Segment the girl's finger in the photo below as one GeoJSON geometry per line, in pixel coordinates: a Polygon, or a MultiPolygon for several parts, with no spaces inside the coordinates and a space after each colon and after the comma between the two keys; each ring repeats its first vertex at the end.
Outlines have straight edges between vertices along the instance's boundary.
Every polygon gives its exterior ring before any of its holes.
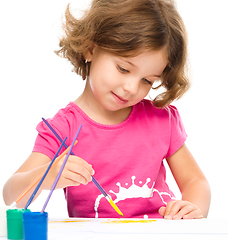
{"type": "Polygon", "coordinates": [[[72,179],[74,180],[74,177],[78,178],[78,175],[84,178],[83,183],[84,184],[86,184],[92,180],[91,177],[91,172],[88,171],[88,169],[81,165],[76,163],[69,163],[68,167],[67,165],[67,170],[70,172],[67,174],[73,173],[70,175],[74,174],[73,175],[72,179]]]}
{"type": "Polygon", "coordinates": [[[171,201],[169,202],[168,202],[166,206],[165,211],[164,217],[170,214],[173,204],[177,201],[171,201]]]}
{"type": "Polygon", "coordinates": [[[184,201],[173,201],[170,205],[168,202],[167,207],[168,207],[165,214],[164,218],[167,219],[173,219],[173,218],[180,210],[181,209],[187,205],[188,205],[188,202],[184,201]]]}
{"type": "Polygon", "coordinates": [[[189,213],[184,215],[183,218],[184,219],[199,219],[204,218],[202,213],[199,208],[196,207],[193,211],[189,213]]]}
{"type": "Polygon", "coordinates": [[[90,175],[90,176],[94,174],[95,173],[93,169],[91,164],[89,164],[84,160],[76,156],[70,156],[70,159],[68,161],[72,163],[77,164],[77,166],[75,166],[75,169],[80,165],[86,169],[87,169],[90,175]]]}
{"type": "Polygon", "coordinates": [[[71,172],[69,172],[66,178],[67,180],[71,181],[71,186],[75,186],[73,185],[77,184],[75,185],[80,184],[78,185],[82,184],[85,185],[89,183],[85,177],[79,174],[71,172]]]}
{"type": "Polygon", "coordinates": [[[163,217],[165,216],[166,207],[161,207],[159,210],[159,214],[163,217]]]}
{"type": "Polygon", "coordinates": [[[196,210],[195,206],[190,204],[187,205],[181,208],[179,212],[175,215],[173,217],[174,220],[178,220],[183,218],[183,216],[187,215],[196,210]]]}
{"type": "Polygon", "coordinates": [[[202,211],[200,211],[197,209],[195,209],[195,210],[183,216],[183,219],[200,219],[204,218],[201,212],[202,211]]]}

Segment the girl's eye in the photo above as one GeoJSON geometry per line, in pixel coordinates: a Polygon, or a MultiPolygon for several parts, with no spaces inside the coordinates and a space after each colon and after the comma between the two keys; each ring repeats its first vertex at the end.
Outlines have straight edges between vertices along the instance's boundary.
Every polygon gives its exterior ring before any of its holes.
{"type": "Polygon", "coordinates": [[[119,66],[117,66],[119,71],[123,73],[129,73],[129,70],[123,68],[118,65],[119,66]]]}
{"type": "Polygon", "coordinates": [[[152,82],[146,79],[147,78],[142,78],[142,81],[145,83],[152,85],[152,82]]]}

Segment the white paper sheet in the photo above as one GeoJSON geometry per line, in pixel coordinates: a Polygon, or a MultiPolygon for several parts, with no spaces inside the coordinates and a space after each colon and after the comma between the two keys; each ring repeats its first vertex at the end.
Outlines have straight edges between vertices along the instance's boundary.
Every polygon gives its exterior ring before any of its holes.
{"type": "Polygon", "coordinates": [[[60,234],[64,230],[65,234],[69,235],[83,233],[88,233],[89,236],[90,233],[113,234],[228,234],[228,219],[211,219],[189,220],[178,220],[150,219],[146,220],[140,219],[73,219],[60,220],[56,219],[49,221],[49,229],[50,233],[60,234]]]}

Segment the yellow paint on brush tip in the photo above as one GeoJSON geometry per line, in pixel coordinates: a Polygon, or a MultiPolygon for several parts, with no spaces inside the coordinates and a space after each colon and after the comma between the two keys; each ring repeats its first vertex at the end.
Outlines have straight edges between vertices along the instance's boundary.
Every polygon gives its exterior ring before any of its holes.
{"type": "Polygon", "coordinates": [[[109,199],[109,201],[111,205],[115,210],[117,213],[123,217],[125,216],[123,214],[120,210],[112,200],[113,199],[109,199]]]}

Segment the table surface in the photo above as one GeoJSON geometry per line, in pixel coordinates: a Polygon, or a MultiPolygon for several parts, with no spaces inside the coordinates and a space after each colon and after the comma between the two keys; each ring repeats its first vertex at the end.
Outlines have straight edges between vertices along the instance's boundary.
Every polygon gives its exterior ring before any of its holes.
{"type": "MultiPolygon", "coordinates": [[[[201,239],[208,239],[206,240],[215,239],[228,239],[228,219],[210,219],[188,220],[175,220],[153,219],[102,219],[72,218],[64,219],[50,218],[48,224],[48,239],[53,240],[64,239],[69,240],[73,239],[82,240],[90,239],[91,240],[110,240],[114,239],[116,240],[137,239],[137,240],[143,237],[143,240],[152,239],[152,237],[156,237],[156,239],[166,239],[170,237],[177,239],[191,239],[198,236],[201,239]]],[[[4,240],[8,238],[0,236],[0,240],[4,240]]]]}

